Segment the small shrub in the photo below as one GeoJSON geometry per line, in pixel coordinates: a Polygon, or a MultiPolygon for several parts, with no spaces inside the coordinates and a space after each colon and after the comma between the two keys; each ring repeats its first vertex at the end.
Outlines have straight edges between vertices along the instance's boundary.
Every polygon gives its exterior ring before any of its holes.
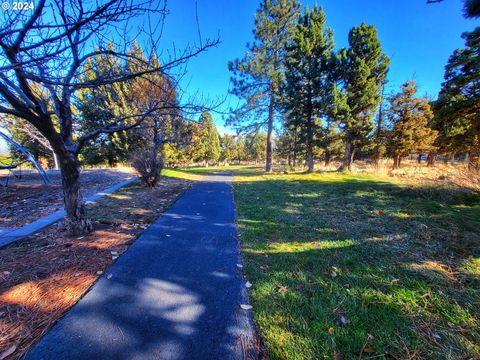
{"type": "Polygon", "coordinates": [[[161,153],[156,151],[155,149],[138,149],[131,153],[130,161],[132,166],[138,173],[141,179],[147,187],[155,187],[160,179],[160,175],[164,165],[163,159],[161,153]]]}

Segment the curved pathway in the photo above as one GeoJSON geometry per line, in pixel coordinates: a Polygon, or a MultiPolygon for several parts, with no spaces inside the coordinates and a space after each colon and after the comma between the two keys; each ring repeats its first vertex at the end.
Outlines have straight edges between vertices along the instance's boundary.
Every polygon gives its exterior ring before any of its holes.
{"type": "Polygon", "coordinates": [[[230,175],[210,175],[194,186],[151,226],[145,231],[76,305],[50,331],[24,359],[211,359],[236,359],[255,358],[257,354],[255,335],[249,313],[238,306],[247,302],[243,276],[237,264],[241,261],[235,225],[235,214],[230,175]]]}

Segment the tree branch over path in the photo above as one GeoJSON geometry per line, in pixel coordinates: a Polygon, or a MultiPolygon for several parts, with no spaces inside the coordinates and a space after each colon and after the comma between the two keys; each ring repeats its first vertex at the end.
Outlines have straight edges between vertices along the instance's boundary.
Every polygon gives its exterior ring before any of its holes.
{"type": "Polygon", "coordinates": [[[164,20],[167,13],[166,1],[150,0],[110,0],[102,4],[85,0],[39,0],[33,11],[11,12],[4,11],[0,16],[0,113],[16,116],[31,124],[49,143],[58,158],[63,180],[65,206],[68,216],[69,227],[73,233],[83,233],[90,230],[91,225],[86,217],[79,189],[79,153],[86,142],[103,133],[107,134],[134,128],[155,112],[166,111],[171,105],[181,109],[181,104],[169,105],[153,99],[137,112],[116,117],[109,123],[94,129],[87,134],[76,134],[78,116],[76,107],[82,90],[113,84],[121,84],[149,74],[168,74],[198,55],[219,43],[219,39],[203,39],[200,44],[188,47],[179,53],[155,62],[157,47],[160,42],[159,31],[163,26],[158,25],[145,30],[142,24],[151,24],[151,18],[164,20]],[[88,78],[82,75],[92,59],[106,55],[112,59],[111,70],[93,78],[88,78]],[[138,57],[131,49],[136,43],[136,38],[145,41],[144,48],[150,53],[144,58],[138,57]],[[131,62],[143,65],[134,68],[120,67],[120,71],[114,71],[113,64],[131,62]]]}

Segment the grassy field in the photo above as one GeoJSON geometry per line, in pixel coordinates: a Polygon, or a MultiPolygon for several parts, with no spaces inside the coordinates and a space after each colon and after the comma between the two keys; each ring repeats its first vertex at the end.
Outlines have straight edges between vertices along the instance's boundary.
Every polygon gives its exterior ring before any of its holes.
{"type": "Polygon", "coordinates": [[[5,154],[0,154],[0,165],[9,165],[11,163],[11,159],[9,155],[5,154]]]}
{"type": "MultiPolygon", "coordinates": [[[[235,169],[234,191],[238,214],[238,222],[247,278],[253,285],[250,292],[255,321],[271,359],[389,359],[476,359],[480,356],[480,194],[465,190],[397,183],[393,180],[333,173],[263,175],[258,169],[235,169]]],[[[203,171],[194,169],[191,174],[203,171]]]]}

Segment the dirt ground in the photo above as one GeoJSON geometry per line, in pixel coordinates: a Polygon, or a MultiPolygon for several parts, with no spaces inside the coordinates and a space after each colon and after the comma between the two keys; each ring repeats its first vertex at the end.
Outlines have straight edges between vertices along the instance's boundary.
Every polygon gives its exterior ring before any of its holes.
{"type": "MultiPolygon", "coordinates": [[[[17,228],[36,220],[55,211],[63,208],[63,198],[60,174],[57,172],[49,174],[51,185],[45,185],[38,173],[28,173],[23,172],[21,178],[10,176],[8,187],[0,186],[0,228],[17,228]]],[[[84,197],[90,196],[110,186],[114,185],[131,177],[133,173],[132,169],[126,168],[119,169],[105,169],[83,170],[81,176],[81,190],[84,197]]],[[[6,174],[0,174],[0,183],[5,185],[6,174]]]]}
{"type": "Polygon", "coordinates": [[[70,309],[105,271],[108,280],[108,268],[148,226],[189,188],[191,182],[182,179],[162,178],[161,183],[154,189],[146,188],[138,181],[124,187],[87,207],[88,214],[95,224],[95,231],[85,236],[71,237],[60,231],[55,224],[27,238],[0,249],[0,359],[20,359],[64,313],[70,309]]]}

